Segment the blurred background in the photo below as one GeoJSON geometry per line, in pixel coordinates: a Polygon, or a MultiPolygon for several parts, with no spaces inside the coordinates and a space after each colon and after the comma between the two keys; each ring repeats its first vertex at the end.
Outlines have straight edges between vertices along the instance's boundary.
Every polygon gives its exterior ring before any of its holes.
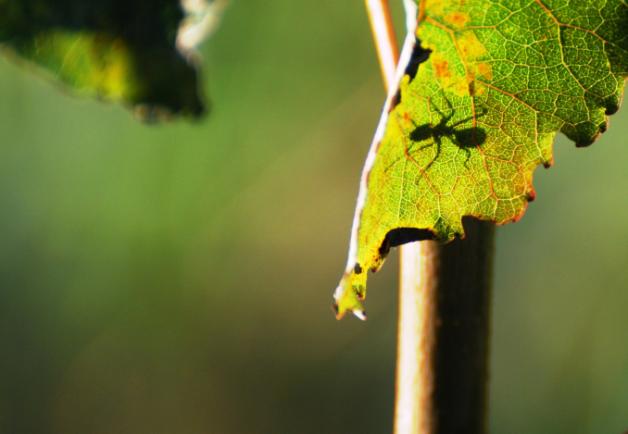
{"type": "MultiPolygon", "coordinates": [[[[397,255],[394,251],[384,269],[369,280],[368,322],[333,319],[331,294],[343,270],[359,176],[384,95],[362,1],[233,0],[219,31],[202,47],[205,87],[212,104],[211,116],[199,122],[179,122],[149,126],[137,122],[125,108],[70,96],[56,85],[0,56],[0,434],[193,434],[210,433],[379,434],[391,431],[394,387],[397,255]]],[[[624,109],[612,118],[610,130],[590,149],[576,149],[561,136],[555,146],[555,168],[536,171],[537,196],[521,223],[498,228],[495,270],[491,370],[490,426],[493,433],[621,433],[628,428],[628,110],[624,109]]]]}

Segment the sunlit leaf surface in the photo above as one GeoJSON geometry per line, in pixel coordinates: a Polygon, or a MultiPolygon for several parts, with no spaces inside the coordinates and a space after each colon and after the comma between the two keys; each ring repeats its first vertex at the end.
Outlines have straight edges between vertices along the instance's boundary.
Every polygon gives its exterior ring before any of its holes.
{"type": "Polygon", "coordinates": [[[378,143],[376,157],[367,178],[366,201],[356,209],[358,223],[354,231],[355,248],[351,252],[346,272],[335,295],[339,317],[349,310],[363,316],[362,300],[366,296],[366,273],[379,268],[390,246],[412,239],[431,237],[445,241],[464,235],[462,217],[469,216],[502,224],[521,219],[529,201],[535,197],[532,179],[535,168],[541,164],[548,167],[552,164],[552,144],[557,132],[562,132],[579,146],[588,146],[607,128],[607,116],[618,110],[628,69],[628,8],[623,0],[433,1],[420,4],[417,35],[423,49],[417,51],[428,59],[419,66],[416,76],[405,75],[400,84],[399,101],[389,114],[383,139],[378,143]]]}

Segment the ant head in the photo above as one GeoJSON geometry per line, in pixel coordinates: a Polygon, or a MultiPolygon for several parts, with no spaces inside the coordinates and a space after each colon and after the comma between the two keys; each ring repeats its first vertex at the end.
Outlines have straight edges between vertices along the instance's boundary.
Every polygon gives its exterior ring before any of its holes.
{"type": "Polygon", "coordinates": [[[418,126],[411,132],[409,136],[412,141],[418,142],[429,139],[433,134],[433,130],[431,125],[427,124],[423,124],[418,126]]]}

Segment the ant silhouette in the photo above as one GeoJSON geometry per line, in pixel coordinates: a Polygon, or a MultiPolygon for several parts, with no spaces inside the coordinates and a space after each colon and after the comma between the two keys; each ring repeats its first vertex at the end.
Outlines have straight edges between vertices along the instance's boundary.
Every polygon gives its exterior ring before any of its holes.
{"type": "MultiPolygon", "coordinates": [[[[436,105],[434,108],[441,118],[438,124],[428,124],[418,125],[413,121],[415,128],[409,136],[412,142],[422,142],[431,138],[436,146],[436,153],[428,165],[421,171],[426,172],[441,155],[442,141],[443,137],[448,137],[452,143],[453,143],[466,153],[467,157],[465,161],[465,167],[471,156],[470,148],[474,148],[478,147],[484,143],[486,139],[486,134],[484,130],[475,126],[461,129],[455,128],[460,125],[475,119],[475,116],[468,117],[448,126],[455,113],[453,106],[449,100],[445,98],[449,111],[448,115],[444,114],[436,105]]],[[[428,148],[434,144],[430,143],[419,148],[421,150],[428,148]]],[[[484,109],[478,116],[485,115],[484,109]]],[[[409,146],[407,150],[409,155],[409,146]]]]}

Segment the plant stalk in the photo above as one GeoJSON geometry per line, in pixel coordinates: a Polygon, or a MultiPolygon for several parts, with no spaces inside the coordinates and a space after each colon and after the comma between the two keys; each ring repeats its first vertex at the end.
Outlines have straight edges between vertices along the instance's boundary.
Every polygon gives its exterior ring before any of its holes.
{"type": "Polygon", "coordinates": [[[365,0],[365,4],[378,57],[382,75],[386,90],[394,86],[395,72],[399,56],[399,52],[395,36],[395,32],[391,16],[388,0],[365,0]]]}
{"type": "Polygon", "coordinates": [[[457,433],[482,434],[486,432],[486,415],[488,392],[488,374],[492,262],[495,227],[493,223],[470,220],[465,226],[466,238],[446,244],[428,241],[406,245],[401,249],[400,268],[397,373],[394,434],[450,434],[457,433]]]}
{"type": "MultiPolygon", "coordinates": [[[[467,220],[465,226],[466,238],[444,245],[431,241],[417,242],[400,246],[400,273],[398,343],[394,434],[482,434],[486,432],[486,415],[488,392],[488,371],[492,264],[495,228],[493,223],[467,220]]],[[[394,75],[397,66],[398,50],[387,0],[365,0],[386,89],[396,86],[394,75]]]]}

